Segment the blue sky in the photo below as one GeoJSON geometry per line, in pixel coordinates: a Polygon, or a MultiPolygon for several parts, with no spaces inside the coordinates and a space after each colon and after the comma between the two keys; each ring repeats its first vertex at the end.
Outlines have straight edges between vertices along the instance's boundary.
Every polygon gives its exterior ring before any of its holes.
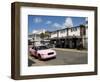
{"type": "Polygon", "coordinates": [[[84,24],[85,22],[86,17],[75,17],[61,16],[50,16],[36,15],[28,15],[28,32],[30,33],[34,30],[39,30],[44,29],[48,31],[53,31],[59,29],[66,28],[65,23],[66,25],[66,21],[69,17],[72,21],[72,25],[74,26],[77,26],[81,24],[84,24]]]}

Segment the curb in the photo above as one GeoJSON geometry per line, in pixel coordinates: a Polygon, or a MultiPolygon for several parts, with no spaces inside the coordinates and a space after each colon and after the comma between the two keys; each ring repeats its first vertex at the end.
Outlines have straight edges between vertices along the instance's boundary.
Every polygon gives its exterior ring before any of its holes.
{"type": "Polygon", "coordinates": [[[65,51],[77,52],[83,53],[87,53],[89,51],[81,50],[72,49],[68,49],[56,48],[52,48],[52,49],[65,51]]]}

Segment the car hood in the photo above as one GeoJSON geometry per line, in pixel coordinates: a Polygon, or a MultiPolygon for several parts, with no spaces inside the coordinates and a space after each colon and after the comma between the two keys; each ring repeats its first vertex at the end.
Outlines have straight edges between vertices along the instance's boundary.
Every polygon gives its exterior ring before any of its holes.
{"type": "Polygon", "coordinates": [[[51,49],[47,49],[45,50],[38,50],[37,52],[40,54],[47,54],[51,52],[55,52],[55,51],[51,49]]]}

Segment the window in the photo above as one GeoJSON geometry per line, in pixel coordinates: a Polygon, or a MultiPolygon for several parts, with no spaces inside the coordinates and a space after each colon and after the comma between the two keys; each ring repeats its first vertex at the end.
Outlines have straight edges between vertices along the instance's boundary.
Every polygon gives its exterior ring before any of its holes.
{"type": "Polygon", "coordinates": [[[60,33],[64,33],[65,31],[66,30],[61,30],[60,33]]]}
{"type": "Polygon", "coordinates": [[[71,27],[71,32],[76,31],[77,31],[77,27],[73,27],[72,29],[71,27]]]}
{"type": "Polygon", "coordinates": [[[77,27],[75,27],[75,31],[77,31],[77,27]]]}

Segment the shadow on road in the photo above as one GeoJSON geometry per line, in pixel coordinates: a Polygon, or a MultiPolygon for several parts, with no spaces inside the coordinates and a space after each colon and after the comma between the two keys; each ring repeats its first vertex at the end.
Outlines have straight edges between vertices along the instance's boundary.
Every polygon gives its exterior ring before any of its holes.
{"type": "Polygon", "coordinates": [[[32,61],[33,60],[28,59],[28,66],[33,66],[31,65],[36,63],[32,61]]]}
{"type": "Polygon", "coordinates": [[[56,59],[56,57],[52,57],[54,58],[42,59],[40,60],[42,61],[48,61],[54,59],[56,59]]]}

